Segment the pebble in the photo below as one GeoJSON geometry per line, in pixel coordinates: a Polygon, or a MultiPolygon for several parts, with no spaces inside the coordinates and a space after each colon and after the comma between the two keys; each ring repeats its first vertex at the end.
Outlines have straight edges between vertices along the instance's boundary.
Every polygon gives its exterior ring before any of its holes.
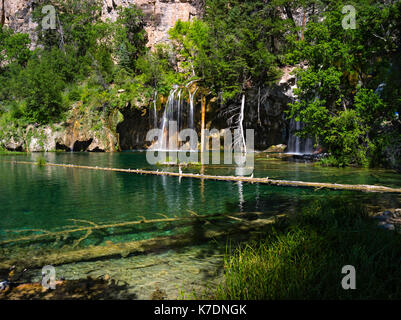
{"type": "Polygon", "coordinates": [[[395,228],[393,224],[390,224],[386,223],[384,224],[380,224],[379,227],[384,229],[391,230],[391,231],[395,230],[395,228]]]}
{"type": "Polygon", "coordinates": [[[388,216],[382,215],[377,215],[379,216],[374,216],[373,218],[380,221],[386,221],[388,218],[388,216]]]}
{"type": "Polygon", "coordinates": [[[374,219],[378,221],[378,226],[383,229],[390,230],[392,231],[396,229],[394,223],[389,223],[394,221],[390,219],[395,219],[400,218],[401,214],[401,209],[391,209],[391,212],[390,210],[386,210],[373,217],[374,219]]]}
{"type": "Polygon", "coordinates": [[[7,280],[0,282],[0,290],[5,290],[8,286],[9,284],[7,280]]]}

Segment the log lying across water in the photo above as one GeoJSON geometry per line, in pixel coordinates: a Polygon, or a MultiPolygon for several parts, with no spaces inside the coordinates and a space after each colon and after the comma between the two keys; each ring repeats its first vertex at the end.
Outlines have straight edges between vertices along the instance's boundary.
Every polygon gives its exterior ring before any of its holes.
{"type": "MultiPolygon", "coordinates": [[[[43,166],[56,167],[60,167],[80,169],[94,170],[109,171],[129,173],[145,175],[171,176],[175,177],[211,180],[229,181],[236,182],[253,183],[266,184],[274,186],[295,187],[301,187],[323,189],[342,190],[346,190],[368,192],[391,193],[401,193],[401,188],[395,188],[373,185],[361,185],[343,184],[297,181],[277,180],[266,178],[259,178],[239,176],[222,176],[208,175],[189,173],[182,173],[136,169],[109,168],[66,164],[45,163],[43,166]]],[[[20,164],[38,165],[34,162],[18,161],[12,161],[11,163],[20,164]]]]}

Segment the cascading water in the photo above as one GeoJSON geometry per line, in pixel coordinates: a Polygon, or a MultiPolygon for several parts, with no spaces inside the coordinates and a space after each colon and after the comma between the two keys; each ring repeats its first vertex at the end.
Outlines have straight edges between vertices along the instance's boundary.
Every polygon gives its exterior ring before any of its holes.
{"type": "Polygon", "coordinates": [[[193,82],[193,81],[183,88],[181,88],[175,85],[170,92],[166,106],[163,115],[161,123],[162,137],[161,141],[157,145],[155,149],[161,151],[172,151],[180,147],[178,139],[178,135],[175,137],[170,137],[169,126],[173,120],[177,125],[177,132],[181,131],[184,127],[184,123],[188,123],[188,128],[194,129],[194,99],[198,88],[192,94],[189,87],[193,82]],[[185,101],[185,92],[187,91],[189,99],[189,111],[187,107],[188,105],[185,101]]]}
{"type": "MultiPolygon", "coordinates": [[[[314,150],[314,144],[313,139],[309,138],[301,138],[294,134],[305,126],[300,122],[292,118],[290,121],[289,132],[289,136],[287,146],[288,146],[287,153],[298,154],[313,154],[314,150]]],[[[293,102],[297,101],[294,94],[294,90],[297,86],[297,79],[295,79],[295,84],[288,89],[287,95],[292,98],[293,102]]]]}
{"type": "Polygon", "coordinates": [[[194,129],[194,95],[195,97],[197,90],[198,92],[198,88],[196,88],[194,92],[191,94],[190,90],[188,90],[190,105],[190,110],[189,117],[188,126],[190,129],[194,129]]]}
{"type": "Polygon", "coordinates": [[[162,138],[157,147],[158,150],[168,150],[169,141],[168,129],[169,131],[169,121],[173,121],[173,115],[175,98],[175,94],[179,87],[175,86],[170,92],[168,99],[167,104],[164,111],[162,119],[162,123],[161,127],[162,133],[162,138]]]}
{"type": "Polygon", "coordinates": [[[288,153],[301,154],[312,154],[314,150],[313,147],[313,140],[309,138],[303,139],[295,135],[295,133],[303,128],[303,126],[301,122],[294,120],[296,119],[290,119],[290,124],[288,146],[288,153]]]}
{"type": "Polygon", "coordinates": [[[158,127],[157,110],[157,91],[156,91],[154,96],[153,107],[153,112],[154,128],[157,128],[158,127]]]}

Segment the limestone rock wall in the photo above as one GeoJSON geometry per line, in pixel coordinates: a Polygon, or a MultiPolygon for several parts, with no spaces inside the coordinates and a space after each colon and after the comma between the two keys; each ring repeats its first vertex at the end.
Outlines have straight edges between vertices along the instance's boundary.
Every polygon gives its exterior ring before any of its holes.
{"type": "Polygon", "coordinates": [[[145,19],[146,25],[145,29],[148,34],[148,45],[152,46],[158,43],[168,41],[168,30],[175,25],[177,20],[188,21],[195,17],[199,17],[201,13],[200,1],[182,0],[104,0],[103,13],[103,17],[107,18],[116,19],[117,15],[116,7],[121,6],[127,6],[133,3],[137,5],[142,10],[145,15],[145,19]]]}
{"type": "Polygon", "coordinates": [[[32,17],[32,11],[36,4],[38,0],[4,0],[4,9],[2,6],[2,1],[0,1],[0,15],[4,11],[5,25],[8,26],[17,32],[23,33],[27,33],[30,35],[32,42],[32,47],[34,47],[36,42],[37,37],[35,31],[37,24],[33,22],[32,17]]]}
{"type": "MultiPolygon", "coordinates": [[[[147,46],[152,46],[160,42],[168,41],[168,30],[175,25],[177,20],[187,21],[195,17],[201,16],[202,12],[202,0],[103,0],[102,18],[105,19],[109,18],[114,21],[117,17],[117,8],[120,6],[128,6],[135,3],[145,14],[146,29],[149,41],[147,46]]],[[[5,24],[18,32],[28,33],[33,41],[33,47],[37,38],[35,34],[35,30],[37,26],[32,20],[32,12],[41,0],[5,0],[4,8],[5,16],[5,24]]],[[[0,12],[2,12],[2,3],[0,0],[0,12]]]]}

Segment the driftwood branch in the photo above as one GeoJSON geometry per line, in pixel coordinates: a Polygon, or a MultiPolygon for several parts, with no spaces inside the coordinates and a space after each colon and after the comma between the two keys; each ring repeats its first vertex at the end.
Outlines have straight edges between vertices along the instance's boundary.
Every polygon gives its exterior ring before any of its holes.
{"type": "MultiPolygon", "coordinates": [[[[167,248],[188,245],[195,241],[193,233],[189,232],[188,233],[172,236],[166,236],[143,240],[115,244],[111,242],[101,246],[91,246],[84,248],[65,250],[56,250],[50,253],[44,253],[40,255],[36,253],[31,256],[23,255],[6,260],[0,261],[0,269],[8,269],[13,266],[18,266],[21,268],[32,268],[41,267],[49,264],[54,266],[69,263],[81,261],[88,261],[96,259],[115,256],[119,255],[125,257],[131,254],[138,253],[148,252],[162,248],[167,248]]],[[[220,230],[205,230],[203,237],[205,241],[241,233],[266,227],[275,222],[277,218],[281,218],[285,215],[279,215],[265,219],[260,217],[258,219],[239,224],[220,230]]],[[[243,212],[238,215],[244,215],[243,212]]]]}
{"type": "Polygon", "coordinates": [[[109,224],[99,225],[89,221],[85,220],[68,219],[70,220],[84,222],[89,224],[92,226],[84,226],[66,230],[53,232],[40,229],[9,230],[6,231],[11,232],[19,233],[26,232],[41,232],[41,234],[31,235],[26,236],[18,238],[5,240],[0,242],[0,245],[4,245],[6,244],[27,241],[34,241],[46,238],[54,238],[59,239],[74,233],[81,232],[85,231],[87,233],[79,239],[74,243],[74,247],[91,235],[93,231],[98,230],[102,230],[111,228],[115,228],[131,226],[141,224],[149,224],[169,222],[174,222],[198,219],[216,219],[221,218],[226,216],[222,215],[209,215],[205,216],[197,215],[195,212],[191,211],[191,216],[180,217],[159,219],[152,219],[148,220],[144,217],[140,215],[141,220],[125,222],[113,224],[109,224]]]}

